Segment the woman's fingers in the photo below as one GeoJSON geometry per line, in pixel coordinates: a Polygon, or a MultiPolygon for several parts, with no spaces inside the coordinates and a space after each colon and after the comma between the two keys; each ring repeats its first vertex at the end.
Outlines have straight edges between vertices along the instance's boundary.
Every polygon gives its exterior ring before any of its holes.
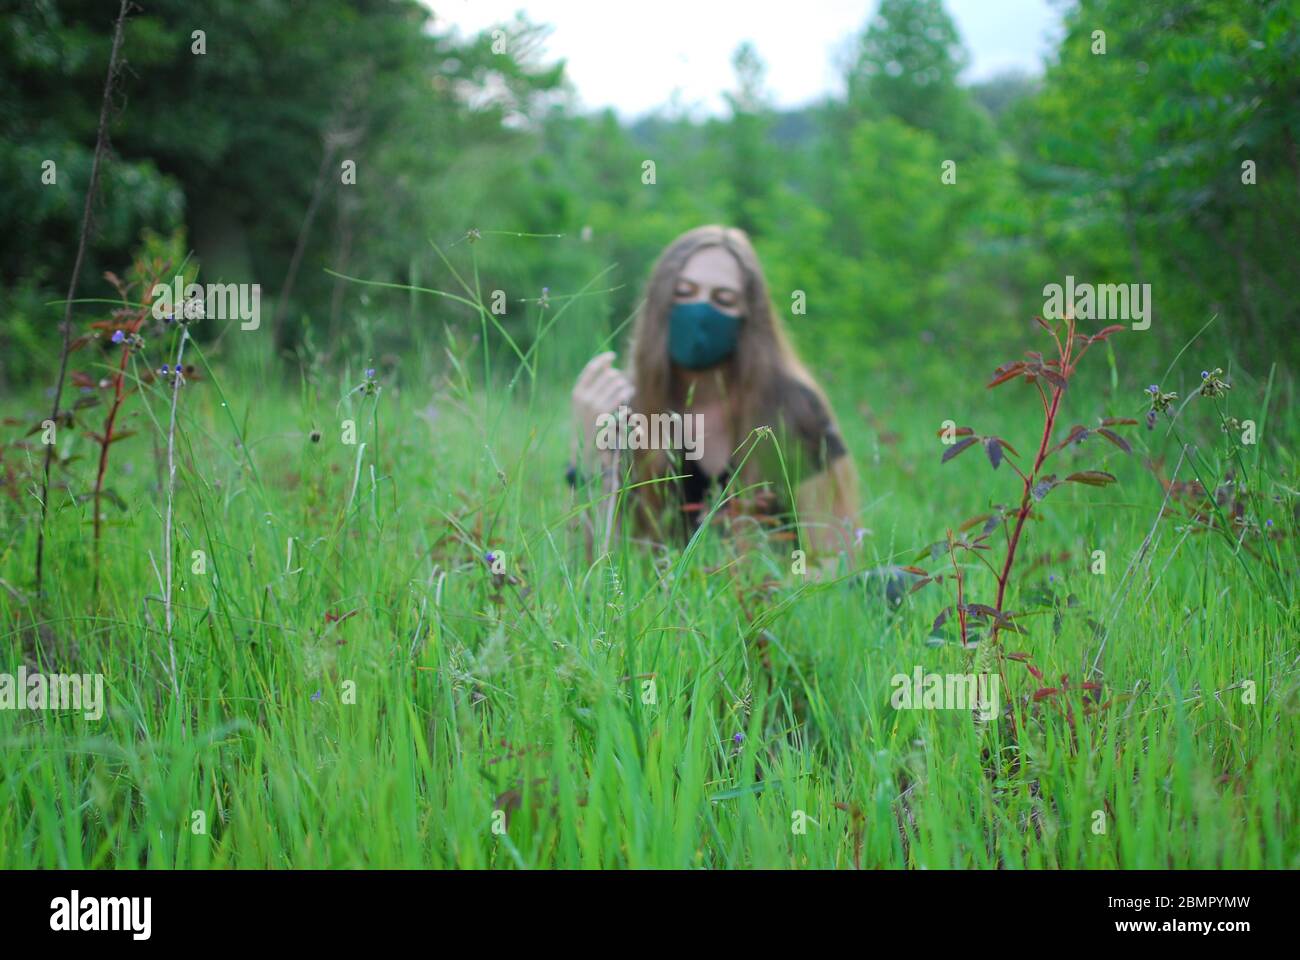
{"type": "Polygon", "coordinates": [[[592,392],[594,405],[602,412],[612,411],[630,399],[633,392],[633,385],[627,376],[617,369],[610,369],[593,387],[592,392]]]}
{"type": "Polygon", "coordinates": [[[603,402],[613,396],[621,380],[625,379],[620,371],[613,368],[609,368],[600,373],[590,386],[587,391],[594,401],[603,402]]]}
{"type": "Polygon", "coordinates": [[[615,356],[614,351],[607,351],[593,357],[582,370],[575,385],[575,394],[585,390],[595,379],[609,368],[615,356]]]}

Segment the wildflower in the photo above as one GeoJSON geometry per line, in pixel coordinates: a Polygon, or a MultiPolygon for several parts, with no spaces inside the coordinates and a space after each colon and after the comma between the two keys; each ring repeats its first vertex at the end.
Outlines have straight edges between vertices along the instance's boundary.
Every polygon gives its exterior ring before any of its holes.
{"type": "Polygon", "coordinates": [[[1209,398],[1219,397],[1231,389],[1231,384],[1222,379],[1222,368],[1216,368],[1212,371],[1202,371],[1202,385],[1199,392],[1203,396],[1209,398]]]}
{"type": "Polygon", "coordinates": [[[314,693],[312,694],[310,698],[312,702],[319,702],[322,696],[323,690],[319,689],[314,693]]]}
{"type": "Polygon", "coordinates": [[[1158,385],[1153,384],[1147,388],[1146,392],[1150,395],[1150,399],[1153,412],[1165,412],[1178,398],[1178,393],[1165,393],[1160,391],[1158,385]]]}
{"type": "Polygon", "coordinates": [[[119,329],[112,334],[111,342],[115,344],[121,344],[126,339],[124,331],[119,329]]]}
{"type": "Polygon", "coordinates": [[[742,745],[745,739],[745,736],[743,732],[738,732],[733,735],[732,739],[734,743],[738,746],[742,745]]]}
{"type": "Polygon", "coordinates": [[[164,364],[159,368],[158,372],[161,376],[165,377],[169,376],[170,369],[168,364],[164,364]]]}

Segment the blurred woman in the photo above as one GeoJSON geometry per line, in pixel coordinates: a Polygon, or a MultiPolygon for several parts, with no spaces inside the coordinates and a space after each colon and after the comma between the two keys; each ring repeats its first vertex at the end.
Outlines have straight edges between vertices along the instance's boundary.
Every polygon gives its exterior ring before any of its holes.
{"type": "Polygon", "coordinates": [[[599,477],[608,493],[624,481],[640,529],[661,541],[682,537],[696,527],[719,491],[727,489],[729,514],[747,513],[770,524],[796,516],[800,547],[823,552],[852,549],[856,515],[856,475],[825,395],[798,358],[772,305],[759,260],[745,232],[712,224],[683,233],[666,248],[655,265],[631,337],[630,370],[617,369],[612,351],[597,355],[583,368],[571,395],[581,452],[569,471],[571,483],[599,477]],[[646,430],[672,421],[676,430],[646,430]],[[681,429],[676,417],[694,417],[681,429]],[[679,443],[655,443],[670,435],[679,443]]]}

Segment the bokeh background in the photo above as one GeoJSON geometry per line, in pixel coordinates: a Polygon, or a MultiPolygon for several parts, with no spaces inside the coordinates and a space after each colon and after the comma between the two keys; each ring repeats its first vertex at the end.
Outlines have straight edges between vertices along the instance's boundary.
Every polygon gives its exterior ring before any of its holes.
{"type": "Polygon", "coordinates": [[[125,36],[90,244],[71,313],[77,342],[61,393],[54,386],[118,0],[0,2],[0,665],[105,675],[108,710],[93,726],[75,712],[0,709],[0,867],[669,867],[1300,868],[1300,677],[1297,673],[1296,239],[1300,187],[1297,0],[857,0],[656,4],[486,0],[135,0],[125,36]],[[778,309],[831,400],[863,483],[857,542],[824,577],[805,576],[785,528],[757,551],[710,524],[685,547],[587,535],[594,501],[567,486],[570,384],[592,352],[624,341],[654,256],[681,231],[716,220],[752,233],[778,309]],[[1031,320],[1067,274],[1082,282],[1151,285],[1152,326],[1091,346],[1048,432],[1032,386],[985,389],[995,365],[1052,342],[1031,320]],[[950,612],[958,599],[1015,613],[1006,689],[1025,721],[977,728],[965,710],[895,710],[890,678],[979,669],[950,612]],[[1008,440],[1022,465],[1054,436],[1062,447],[1045,468],[1075,479],[1033,504],[1013,569],[946,557],[934,545],[1028,499],[1014,464],[942,444],[943,421],[1008,440]],[[112,280],[155,258],[184,264],[189,280],[262,285],[260,329],[209,317],[182,333],[125,306],[112,280]],[[913,564],[943,577],[894,606],[871,571],[913,564]],[[1152,382],[1183,399],[1145,428],[1152,382]],[[157,368],[192,363],[181,389],[157,368]],[[796,835],[792,810],[817,824],[796,835]]]}
{"type": "MultiPolygon", "coordinates": [[[[577,37],[580,4],[543,3],[491,24],[508,5],[402,0],[141,0],[127,27],[106,163],[80,297],[113,297],[103,271],[123,272],[141,249],[190,253],[202,280],[262,284],[263,331],[229,338],[211,323],[198,336],[219,342],[213,354],[397,367],[403,355],[441,362],[448,331],[474,335],[480,320],[466,305],[343,281],[327,272],[454,291],[456,281],[439,255],[476,228],[481,289],[507,292],[504,328],[524,350],[541,329],[522,301],[575,292],[600,274],[599,291],[570,309],[542,361],[547,379],[566,380],[605,339],[618,345],[655,254],[680,231],[703,222],[729,222],[751,231],[800,348],[828,382],[888,375],[901,390],[951,375],[953,359],[1016,354],[1048,282],[1151,283],[1154,325],[1124,348],[1156,367],[1209,322],[1200,342],[1227,365],[1266,379],[1270,363],[1294,364],[1300,196],[1300,43],[1295,0],[961,4],[963,17],[991,51],[975,58],[940,0],[812,4],[805,18],[779,5],[724,4],[708,15],[675,3],[602,14],[577,37]],[[801,22],[846,32],[819,50],[802,39],[801,22]],[[692,36],[691,57],[657,49],[672,32],[692,36]],[[781,78],[770,81],[763,43],[781,63],[781,78]],[[806,292],[807,314],[790,314],[793,291],[806,292]],[[356,162],[356,185],[341,183],[342,161],[356,162]],[[191,31],[204,30],[206,54],[192,53],[191,31]],[[956,162],[956,184],[940,183],[945,160],[956,162]],[[775,44],[785,21],[798,52],[775,44]],[[646,160],[655,161],[656,183],[642,183],[646,160]],[[1256,183],[1243,184],[1243,162],[1254,162],[1256,183]],[[510,238],[490,230],[561,237],[510,238]],[[625,50],[626,72],[609,73],[625,50]]],[[[35,0],[7,6],[0,29],[0,384],[32,385],[57,365],[61,308],[73,262],[117,3],[35,0]],[[57,185],[41,183],[42,161],[57,162],[57,185]]],[[[517,360],[490,329],[492,356],[517,360]]]]}

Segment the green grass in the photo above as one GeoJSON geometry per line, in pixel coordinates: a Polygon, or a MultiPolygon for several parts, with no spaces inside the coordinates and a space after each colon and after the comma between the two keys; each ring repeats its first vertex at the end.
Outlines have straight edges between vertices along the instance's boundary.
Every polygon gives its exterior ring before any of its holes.
{"type": "MultiPolygon", "coordinates": [[[[1100,665],[1111,708],[1069,724],[1054,708],[1034,711],[1017,739],[1006,725],[980,730],[963,711],[895,711],[889,704],[894,673],[969,671],[970,653],[927,643],[932,618],[949,599],[932,585],[894,613],[858,584],[793,576],[787,546],[736,557],[724,538],[706,534],[690,552],[619,541],[609,556],[588,557],[562,476],[567,454],[567,384],[500,377],[490,393],[465,371],[434,380],[435,359],[412,353],[375,399],[346,394],[359,379],[309,370],[300,389],[279,384],[278,367],[229,365],[182,391],[177,480],[177,698],[172,691],[158,582],[163,511],[151,421],[133,398],[110,482],[126,509],[107,504],[101,597],[91,599],[90,505],[72,500],[92,482],[85,458],[58,472],[48,529],[48,594],[42,608],[28,603],[35,536],[31,496],[4,504],[0,567],[0,667],[104,673],[109,709],[97,724],[75,713],[0,711],[0,868],[22,867],[728,867],[1129,867],[1298,867],[1300,692],[1295,607],[1256,591],[1221,543],[1165,518],[1127,585],[1123,577],[1161,508],[1162,490],[1137,462],[1103,443],[1064,453],[1067,463],[1115,471],[1121,483],[1101,491],[1067,484],[1044,502],[1021,563],[1068,550],[1071,559],[1025,573],[1010,605],[1024,610],[1028,587],[1047,586],[1076,604],[1028,620],[1029,636],[1007,638],[1053,679],[1083,680],[1098,651],[1097,624],[1109,631],[1100,665]],[[493,577],[482,556],[503,551],[511,581],[493,577]],[[1088,572],[1093,549],[1108,552],[1105,576],[1088,572]],[[340,442],[341,420],[357,421],[357,445],[340,442]],[[194,550],[206,553],[206,574],[191,573],[194,550]],[[508,832],[493,832],[495,810],[509,813],[508,832]]],[[[1029,394],[1005,400],[943,379],[851,380],[841,372],[830,389],[863,477],[863,549],[853,566],[914,562],[918,548],[992,503],[1013,501],[1016,478],[968,454],[941,468],[935,430],[948,417],[997,430],[1024,452],[1036,438],[1029,394]],[[867,398],[900,440],[887,444],[854,412],[867,398]]],[[[1132,384],[1068,398],[1064,426],[1103,414],[1137,415],[1151,371],[1133,370],[1132,384]]],[[[1264,444],[1269,477],[1297,486],[1281,423],[1264,444]]],[[[35,389],[2,411],[28,420],[45,402],[35,389]]],[[[970,569],[971,599],[991,602],[991,575],[970,569]]],[[[1014,662],[1007,677],[1021,699],[1038,685],[1014,662]]],[[[1177,454],[1172,440],[1141,430],[1135,444],[1177,454]]],[[[5,462],[29,471],[38,455],[9,448],[5,462]]],[[[88,453],[90,441],[65,434],[61,454],[88,453]]],[[[1294,538],[1280,543],[1287,578],[1296,570],[1294,538]]],[[[1229,406],[1246,417],[1253,401],[1244,387],[1229,406]]],[[[151,393],[153,415],[165,425],[165,398],[151,393]]],[[[555,370],[579,368],[576,344],[555,370]]]]}

